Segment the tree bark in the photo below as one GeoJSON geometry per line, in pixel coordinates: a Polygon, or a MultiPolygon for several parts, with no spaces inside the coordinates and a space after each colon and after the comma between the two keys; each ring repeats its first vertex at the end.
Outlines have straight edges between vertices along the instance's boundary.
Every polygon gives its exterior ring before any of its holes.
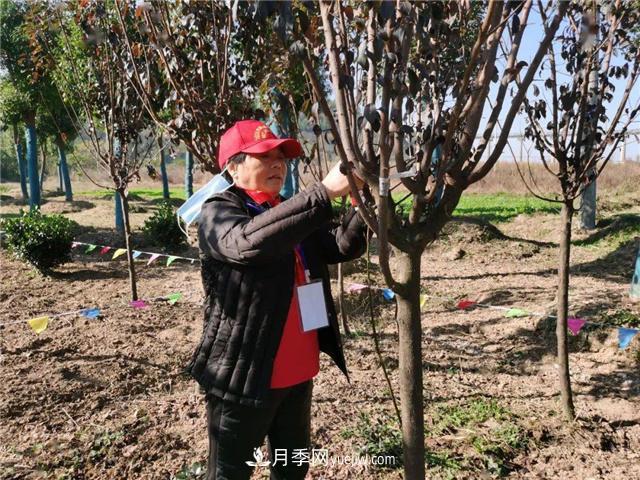
{"type": "Polygon", "coordinates": [[[573,213],[573,206],[572,201],[564,201],[561,213],[562,229],[562,235],[560,241],[558,272],[557,307],[557,322],[556,326],[557,348],[557,360],[558,364],[562,406],[565,416],[570,420],[575,419],[575,411],[572,396],[569,365],[567,330],[568,302],[570,256],[571,229],[573,213]]]}
{"type": "Polygon", "coordinates": [[[47,156],[46,145],[46,141],[44,138],[41,144],[42,162],[39,180],[40,191],[42,191],[43,190],[45,173],[46,167],[47,156]]]}
{"type": "MultiPolygon", "coordinates": [[[[163,199],[168,200],[170,196],[167,171],[166,164],[166,155],[163,148],[160,152],[161,159],[160,160],[160,166],[162,179],[163,195],[163,199]]],[[[161,147],[162,149],[162,144],[161,147]]]]}
{"type": "Polygon", "coordinates": [[[186,154],[185,167],[185,191],[187,199],[193,195],[193,165],[194,167],[193,153],[188,150],[186,154]]]}
{"type": "Polygon", "coordinates": [[[59,171],[64,188],[65,194],[65,201],[69,202],[73,201],[73,196],[71,182],[66,158],[66,154],[64,148],[64,144],[61,140],[57,145],[59,157],[59,171]]]}
{"type": "Polygon", "coordinates": [[[35,124],[30,122],[27,119],[25,131],[27,148],[27,175],[28,177],[30,190],[29,195],[29,203],[31,211],[40,207],[41,200],[40,193],[40,187],[37,168],[37,138],[35,124]]]}
{"type": "Polygon", "coordinates": [[[337,266],[338,274],[338,282],[339,286],[338,301],[341,319],[343,327],[344,334],[346,335],[350,334],[350,330],[348,324],[347,313],[345,309],[344,302],[344,285],[343,264],[339,262],[337,266]]]}
{"type": "Polygon", "coordinates": [[[28,198],[27,181],[27,172],[21,143],[17,125],[14,123],[13,128],[14,141],[19,173],[20,177],[20,183],[22,195],[25,202],[28,198]]]}
{"type": "Polygon", "coordinates": [[[127,255],[128,267],[131,291],[132,301],[138,300],[136,277],[136,275],[132,249],[131,244],[131,230],[129,218],[129,209],[128,200],[125,192],[118,190],[116,194],[119,196],[122,209],[122,214],[124,222],[124,233],[127,255]]]}
{"type": "Polygon", "coordinates": [[[398,281],[403,287],[396,294],[398,308],[397,317],[399,328],[399,370],[403,447],[404,479],[409,480],[424,480],[425,476],[424,420],[422,359],[421,346],[422,334],[419,296],[420,288],[420,269],[421,259],[420,252],[414,252],[408,253],[396,251],[396,256],[398,260],[398,281]]]}

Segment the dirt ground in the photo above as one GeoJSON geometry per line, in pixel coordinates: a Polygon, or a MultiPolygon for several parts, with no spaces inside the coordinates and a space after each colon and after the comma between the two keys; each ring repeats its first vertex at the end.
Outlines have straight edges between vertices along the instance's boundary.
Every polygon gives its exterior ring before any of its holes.
{"type": "MultiPolygon", "coordinates": [[[[506,318],[503,311],[483,308],[461,311],[454,306],[462,298],[479,299],[488,304],[519,307],[535,312],[552,312],[555,298],[556,238],[557,215],[541,214],[518,217],[497,226],[506,237],[500,238],[475,225],[457,222],[447,227],[447,235],[423,253],[422,289],[427,298],[422,310],[426,443],[431,455],[428,478],[487,478],[640,479],[640,335],[627,350],[618,350],[616,328],[588,329],[571,340],[572,377],[578,421],[566,425],[559,413],[552,321],[540,316],[506,318]],[[443,414],[472,403],[497,407],[502,413],[474,424],[442,425],[449,417],[443,414]],[[519,440],[499,449],[482,448],[478,431],[491,431],[492,423],[508,418],[519,440]]],[[[138,263],[140,297],[148,298],[179,291],[186,296],[173,306],[158,301],[142,311],[127,307],[128,279],[124,261],[84,254],[77,248],[72,262],[60,267],[52,277],[42,277],[1,250],[0,324],[42,315],[98,306],[104,314],[94,321],[77,316],[54,320],[46,331],[36,336],[24,322],[0,328],[0,478],[88,478],[201,478],[207,450],[204,403],[195,383],[182,374],[201,332],[201,283],[197,265],[177,261],[171,265],[138,263]]],[[[329,456],[354,455],[367,440],[386,442],[372,433],[373,425],[393,427],[393,407],[374,347],[365,294],[347,296],[352,334],[345,337],[345,350],[352,377],[351,385],[323,353],[314,388],[312,435],[314,447],[328,449],[329,456]]],[[[640,215],[640,197],[635,192],[603,201],[601,228],[590,236],[576,231],[576,240],[587,240],[572,250],[571,314],[599,322],[621,311],[638,318],[640,306],[628,300],[629,284],[638,243],[633,239],[615,241],[621,213],[640,215]],[[603,240],[590,243],[600,233],[603,240]]],[[[66,205],[61,197],[48,197],[42,211],[64,213],[84,227],[78,241],[113,244],[112,202],[88,197],[66,205]]],[[[376,291],[375,309],[382,351],[397,396],[397,336],[393,302],[384,302],[376,291]]],[[[356,465],[313,465],[309,479],[401,479],[401,469],[356,465]]],[[[364,259],[348,265],[346,282],[366,282],[364,259]]],[[[141,200],[131,218],[137,229],[155,205],[141,200]]],[[[16,191],[5,194],[1,213],[17,212],[16,191]]],[[[375,253],[372,257],[373,284],[382,286],[375,253]]],[[[266,478],[267,468],[255,472],[254,478],[266,478]]],[[[198,253],[192,248],[178,254],[193,257],[198,253]]]]}

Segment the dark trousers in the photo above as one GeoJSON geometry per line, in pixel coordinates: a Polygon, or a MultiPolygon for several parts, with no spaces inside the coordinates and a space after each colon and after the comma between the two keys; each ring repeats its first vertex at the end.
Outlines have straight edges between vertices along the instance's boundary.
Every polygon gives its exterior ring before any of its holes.
{"type": "Polygon", "coordinates": [[[209,444],[209,453],[207,475],[207,480],[248,480],[255,468],[264,469],[269,461],[270,480],[303,480],[308,470],[311,455],[310,436],[310,417],[313,379],[287,388],[270,389],[267,405],[263,408],[250,407],[226,401],[211,395],[206,395],[209,444]],[[260,448],[266,436],[268,440],[269,456],[265,455],[263,459],[264,465],[249,465],[245,462],[260,460],[260,453],[254,450],[260,448]],[[308,455],[306,461],[301,461],[301,457],[294,450],[305,449],[308,455]]]}

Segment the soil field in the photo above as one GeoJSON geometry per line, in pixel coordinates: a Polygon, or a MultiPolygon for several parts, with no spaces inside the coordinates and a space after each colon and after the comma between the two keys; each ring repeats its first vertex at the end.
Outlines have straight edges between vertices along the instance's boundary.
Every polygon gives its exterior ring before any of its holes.
{"type": "MultiPolygon", "coordinates": [[[[422,264],[422,309],[426,444],[429,478],[485,478],[640,479],[640,335],[624,350],[618,349],[616,325],[640,326],[640,304],[632,303],[628,296],[640,225],[640,194],[634,189],[603,195],[597,231],[586,234],[576,231],[572,254],[571,315],[606,324],[605,328],[587,325],[578,336],[570,338],[571,368],[578,419],[569,425],[560,416],[553,319],[543,315],[507,318],[502,310],[483,308],[457,310],[456,301],[468,297],[491,305],[520,308],[533,312],[552,313],[555,302],[558,216],[551,212],[518,215],[492,226],[476,219],[451,222],[444,236],[424,253],[422,264]]],[[[182,374],[202,329],[202,290],[198,265],[177,261],[171,265],[138,263],[139,294],[144,299],[181,291],[185,296],[174,305],[154,301],[149,308],[137,310],[127,306],[129,291],[126,263],[77,248],[72,261],[45,278],[1,251],[0,323],[15,322],[42,315],[95,307],[103,309],[98,319],[69,316],[53,320],[47,330],[36,336],[25,322],[0,328],[0,478],[138,479],[203,478],[207,448],[204,400],[193,381],[182,374]]],[[[399,465],[374,466],[364,455],[389,458],[399,453],[401,442],[391,398],[374,346],[368,293],[348,294],[345,300],[351,334],[344,336],[350,384],[323,353],[314,386],[312,438],[314,448],[328,450],[328,462],[312,464],[308,479],[402,479],[399,465]],[[360,463],[344,460],[346,455],[360,456],[360,463]]],[[[82,225],[78,241],[114,245],[119,241],[113,231],[112,200],[78,194],[73,204],[64,204],[64,197],[48,195],[42,211],[62,213],[82,225]]],[[[397,332],[393,305],[374,290],[372,307],[384,360],[397,396],[397,332]]],[[[366,258],[345,265],[346,283],[367,283],[366,258]]],[[[143,199],[133,202],[132,226],[137,229],[158,203],[143,199]]],[[[2,215],[18,213],[17,189],[3,190],[2,215]]],[[[373,243],[370,268],[372,285],[383,286],[373,243]]],[[[197,258],[197,250],[191,247],[178,255],[197,258]]],[[[268,478],[267,467],[255,471],[254,478],[268,478]]],[[[137,230],[135,241],[142,248],[142,238],[137,230]]]]}

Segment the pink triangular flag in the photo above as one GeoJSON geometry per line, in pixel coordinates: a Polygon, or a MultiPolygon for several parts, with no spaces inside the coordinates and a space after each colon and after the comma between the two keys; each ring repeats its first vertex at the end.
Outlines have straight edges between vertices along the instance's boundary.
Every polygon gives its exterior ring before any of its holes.
{"type": "Polygon", "coordinates": [[[71,248],[75,248],[79,246],[79,243],[77,242],[72,242],[71,248]]]}
{"type": "Polygon", "coordinates": [[[579,318],[571,317],[567,319],[568,328],[572,333],[574,335],[578,335],[580,331],[586,322],[586,320],[582,318],[579,318]]]}
{"type": "Polygon", "coordinates": [[[102,255],[106,254],[110,249],[111,251],[111,247],[107,246],[106,246],[102,248],[99,253],[102,255]]]}
{"type": "Polygon", "coordinates": [[[476,303],[475,301],[467,300],[466,299],[458,302],[457,307],[459,309],[467,309],[475,305],[476,303]]]}
{"type": "Polygon", "coordinates": [[[148,306],[144,300],[136,300],[130,302],[130,306],[137,309],[140,309],[148,307],[148,306]]]}
{"type": "Polygon", "coordinates": [[[160,254],[153,253],[149,259],[147,263],[147,265],[149,265],[158,258],[160,257],[160,254]]]}
{"type": "Polygon", "coordinates": [[[367,285],[356,283],[352,283],[346,288],[347,293],[351,293],[358,292],[362,290],[367,288],[367,285]]]}

